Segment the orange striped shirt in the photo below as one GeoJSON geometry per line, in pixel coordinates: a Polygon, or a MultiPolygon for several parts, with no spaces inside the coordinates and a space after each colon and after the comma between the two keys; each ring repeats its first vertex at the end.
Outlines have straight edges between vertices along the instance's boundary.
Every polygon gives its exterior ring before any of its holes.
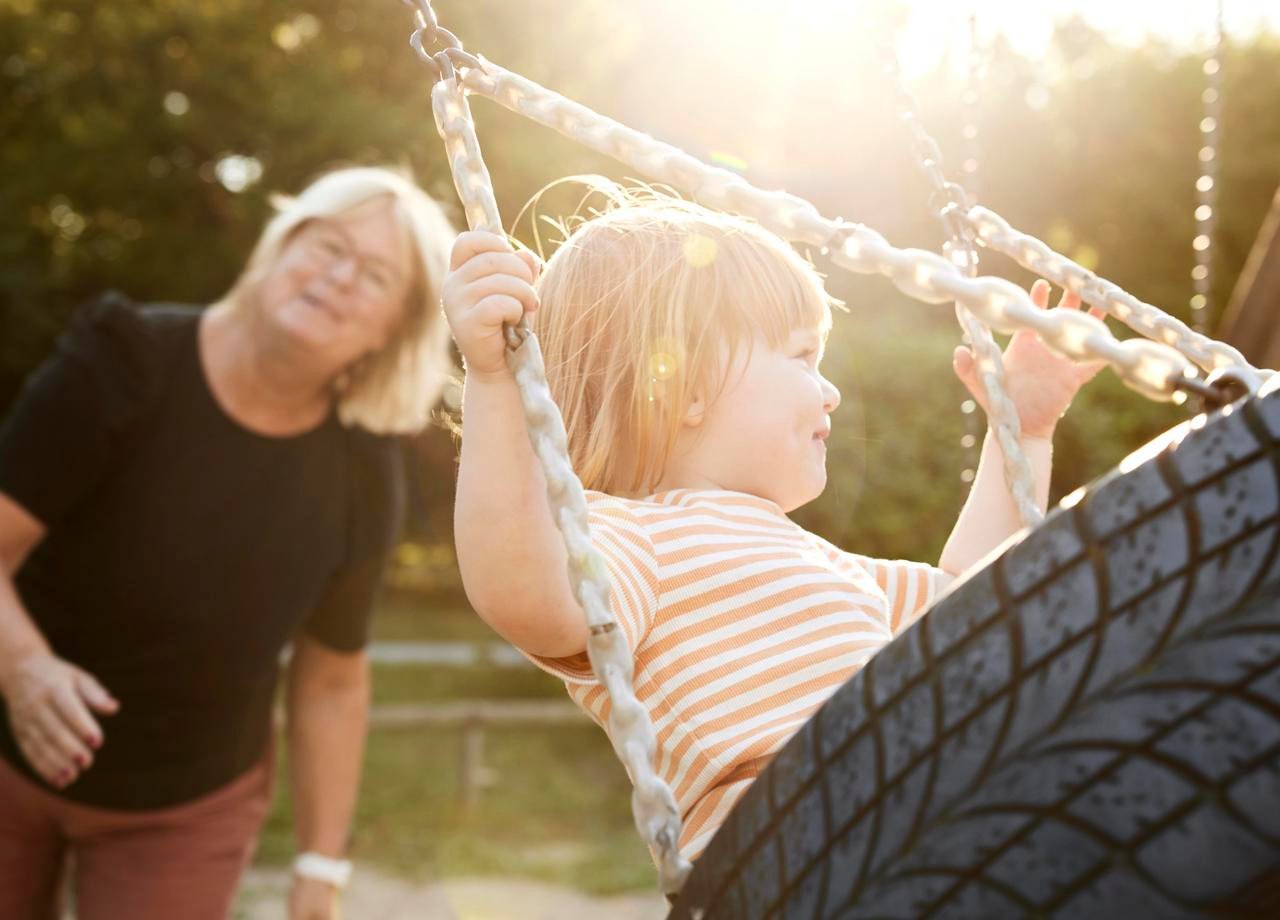
{"type": "MultiPolygon", "coordinates": [[[[899,632],[921,615],[951,577],[922,563],[877,560],[848,553],[794,524],[774,502],[738,492],[678,489],[635,501],[588,492],[591,532],[612,577],[612,610],[636,655],[635,691],[654,721],[658,739],[658,771],[671,786],[684,819],[680,850],[695,858],[763,767],[823,702],[899,632]]],[[[535,663],[565,680],[571,698],[603,728],[610,705],[584,654],[559,660],[531,656],[535,663]]]]}

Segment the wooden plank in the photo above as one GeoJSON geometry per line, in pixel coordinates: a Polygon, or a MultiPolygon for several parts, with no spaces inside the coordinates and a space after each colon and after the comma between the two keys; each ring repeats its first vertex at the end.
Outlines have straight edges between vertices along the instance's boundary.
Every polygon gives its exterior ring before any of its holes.
{"type": "Polygon", "coordinates": [[[473,724],[518,726],[525,724],[589,724],[589,719],[575,704],[566,700],[494,700],[474,699],[432,704],[385,704],[372,707],[370,715],[370,726],[376,728],[404,728],[428,726],[453,727],[473,724]]]}
{"type": "Polygon", "coordinates": [[[1280,188],[1274,199],[1240,275],[1223,317],[1220,337],[1240,350],[1253,365],[1265,368],[1280,368],[1280,188]]]}

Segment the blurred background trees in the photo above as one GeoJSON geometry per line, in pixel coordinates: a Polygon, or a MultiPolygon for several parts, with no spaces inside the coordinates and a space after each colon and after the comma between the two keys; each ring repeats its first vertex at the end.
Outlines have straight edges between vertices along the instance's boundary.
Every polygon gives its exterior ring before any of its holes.
{"type": "MultiPolygon", "coordinates": [[[[139,299],[207,303],[228,288],[268,213],[270,192],[294,190],[328,166],[350,163],[407,163],[427,189],[452,203],[453,194],[430,114],[427,76],[407,47],[410,12],[395,0],[138,0],[127,5],[71,0],[0,0],[0,383],[0,410],[7,406],[77,304],[110,287],[139,299]]],[[[439,0],[438,14],[474,51],[705,159],[738,165],[756,185],[785,188],[814,200],[824,212],[868,222],[900,245],[939,246],[941,236],[875,54],[867,4],[560,0],[439,0]]],[[[1118,46],[1080,20],[1062,21],[1044,58],[1029,61],[999,37],[985,46],[979,88],[981,201],[1145,299],[1186,316],[1203,75],[1197,48],[1118,46]]],[[[924,558],[935,555],[962,497],[961,392],[948,367],[958,334],[950,310],[912,303],[883,280],[831,272],[829,286],[848,306],[829,347],[829,369],[846,396],[832,442],[830,492],[799,515],[804,523],[859,552],[924,558]]],[[[1224,304],[1280,176],[1280,42],[1264,33],[1231,43],[1227,56],[1215,304],[1224,304]]],[[[504,216],[511,222],[536,190],[562,175],[592,171],[625,178],[626,170],[479,99],[474,107],[504,216]]],[[[1058,454],[1058,493],[1097,475],[1150,435],[1182,417],[1178,410],[1150,405],[1106,378],[1092,387],[1064,424],[1058,454]]],[[[953,53],[917,69],[911,85],[954,173],[962,158],[963,35],[953,53]]],[[[447,548],[454,449],[439,430],[416,442],[414,539],[447,548]]],[[[908,4],[879,3],[877,23],[903,19],[908,4]]],[[[553,191],[542,211],[574,207],[576,196],[553,191]]],[[[1029,281],[1001,258],[991,256],[983,267],[1029,281]]]]}

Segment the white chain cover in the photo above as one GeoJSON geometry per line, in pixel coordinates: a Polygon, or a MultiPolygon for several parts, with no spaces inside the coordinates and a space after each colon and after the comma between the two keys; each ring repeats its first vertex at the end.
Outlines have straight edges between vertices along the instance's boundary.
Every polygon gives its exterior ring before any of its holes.
{"type": "MultiPolygon", "coordinates": [[[[587,651],[595,674],[610,694],[609,737],[633,784],[632,806],[636,825],[657,863],[663,892],[677,894],[692,866],[678,851],[682,819],[671,789],[654,769],[657,741],[650,715],[635,695],[632,684],[634,659],[626,638],[610,610],[611,585],[605,562],[591,541],[585,492],[571,465],[562,415],[551,394],[537,337],[527,332],[518,348],[508,350],[507,357],[519,391],[530,440],[544,474],[550,508],[566,545],[569,577],[574,594],[583,609],[590,632],[587,651]]],[[[436,125],[445,143],[455,185],[471,227],[504,235],[489,175],[482,158],[469,107],[460,87],[453,81],[439,81],[432,94],[436,125]]]]}
{"type": "Polygon", "coordinates": [[[1098,308],[1147,338],[1172,346],[1207,372],[1233,368],[1254,391],[1270,373],[1251,366],[1237,349],[1195,331],[1158,307],[1142,301],[1051,248],[1041,240],[1015,229],[1001,216],[983,207],[973,207],[962,217],[986,246],[1009,256],[1024,267],[1079,295],[1085,303],[1098,308]]]}
{"type": "Polygon", "coordinates": [[[1074,360],[1104,360],[1127,385],[1153,400],[1168,401],[1176,396],[1172,384],[1179,376],[1196,377],[1194,364],[1164,341],[1117,340],[1102,321],[1079,311],[1037,309],[1026,291],[1006,280],[989,276],[967,279],[956,265],[935,252],[895,248],[877,232],[865,226],[823,217],[811,203],[782,191],[761,191],[733,172],[705,164],[686,153],[629,128],[485,60],[484,69],[466,68],[463,79],[467,88],[635,168],[657,180],[683,190],[709,206],[746,215],[788,240],[831,249],[834,260],[854,272],[885,275],[908,296],[930,303],[958,302],[999,333],[1011,334],[1021,327],[1033,330],[1055,351],[1074,360]]]}

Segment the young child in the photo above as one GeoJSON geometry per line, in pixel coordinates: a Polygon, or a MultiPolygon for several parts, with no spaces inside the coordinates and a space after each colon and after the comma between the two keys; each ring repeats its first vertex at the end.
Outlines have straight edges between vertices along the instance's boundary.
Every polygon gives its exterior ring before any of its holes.
{"type": "MultiPolygon", "coordinates": [[[[787,244],[752,222],[653,193],[616,190],[607,211],[576,226],[539,275],[536,259],[488,233],[461,234],[443,290],[446,313],[467,366],[456,518],[457,553],[465,588],[476,610],[496,631],[566,683],[571,697],[602,726],[610,705],[585,656],[587,629],[567,578],[565,551],[548,509],[542,474],[530,446],[516,386],[505,364],[502,327],[528,312],[543,349],[551,391],[565,418],[571,461],[588,492],[591,530],[612,577],[612,609],[636,657],[634,689],[654,721],[659,743],[657,770],[672,787],[684,819],[680,850],[695,859],[769,759],[835,690],[923,612],[944,587],[1020,527],[994,438],[987,437],[973,488],[937,568],[915,562],[878,560],[848,553],[792,523],[785,514],[818,497],[826,483],[826,443],[841,395],[819,370],[831,317],[829,300],[814,269],[787,244]]],[[[1052,432],[1079,387],[1098,370],[1057,358],[1031,333],[1018,333],[1005,354],[1007,391],[1017,406],[1042,508],[1047,502],[1052,432]]],[[[975,391],[974,358],[961,347],[953,358],[957,374],[975,391]]],[[[1032,298],[1044,308],[1049,285],[1037,281],[1032,298]]],[[[1066,296],[1059,309],[1077,308],[1079,302],[1066,296]]]]}

